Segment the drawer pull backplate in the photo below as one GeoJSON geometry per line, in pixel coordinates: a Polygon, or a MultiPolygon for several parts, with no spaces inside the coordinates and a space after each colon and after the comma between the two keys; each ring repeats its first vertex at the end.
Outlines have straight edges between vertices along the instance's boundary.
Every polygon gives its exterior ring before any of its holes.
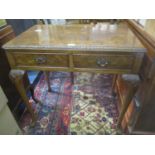
{"type": "Polygon", "coordinates": [[[34,59],[37,63],[38,64],[45,64],[47,60],[47,58],[43,56],[39,56],[41,57],[37,57],[34,59]]]}
{"type": "Polygon", "coordinates": [[[108,61],[104,58],[99,58],[97,61],[97,65],[100,67],[106,67],[108,65],[108,61]]]}

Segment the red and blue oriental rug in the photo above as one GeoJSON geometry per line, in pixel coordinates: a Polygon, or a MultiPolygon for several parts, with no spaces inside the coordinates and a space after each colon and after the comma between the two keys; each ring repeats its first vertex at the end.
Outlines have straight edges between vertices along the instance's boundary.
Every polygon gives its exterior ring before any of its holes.
{"type": "Polygon", "coordinates": [[[101,135],[108,134],[119,134],[120,132],[116,130],[116,123],[118,116],[117,104],[115,98],[111,94],[112,75],[108,75],[88,73],[74,73],[74,84],[73,86],[70,73],[64,72],[50,72],[50,81],[52,92],[47,92],[47,83],[44,74],[42,74],[40,79],[35,88],[35,97],[43,103],[41,104],[35,104],[31,98],[30,101],[36,113],[38,113],[38,118],[34,127],[30,126],[31,118],[28,112],[25,113],[20,123],[23,130],[24,134],[37,135],[61,135],[67,134],[80,135],[97,134],[101,135]]]}

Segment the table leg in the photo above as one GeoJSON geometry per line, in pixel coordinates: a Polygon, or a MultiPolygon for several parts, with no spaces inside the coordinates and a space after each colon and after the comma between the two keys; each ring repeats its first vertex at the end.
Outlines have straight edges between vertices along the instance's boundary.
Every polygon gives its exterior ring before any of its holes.
{"type": "Polygon", "coordinates": [[[116,73],[113,78],[112,85],[112,95],[115,96],[116,95],[115,90],[116,82],[118,75],[116,73]]]}
{"type": "Polygon", "coordinates": [[[73,85],[74,83],[74,72],[71,72],[71,81],[73,85]]]}
{"type": "Polygon", "coordinates": [[[118,118],[117,126],[118,128],[121,127],[121,124],[125,114],[135,94],[138,88],[140,81],[139,76],[137,75],[122,75],[122,77],[121,77],[124,82],[128,85],[128,88],[126,96],[123,104],[121,108],[121,111],[118,118]]]}
{"type": "Polygon", "coordinates": [[[45,73],[46,80],[48,85],[48,91],[51,92],[52,90],[51,91],[50,80],[50,72],[48,71],[43,72],[45,73]]]}
{"type": "Polygon", "coordinates": [[[25,73],[25,71],[21,70],[11,70],[9,75],[11,80],[15,85],[15,86],[17,89],[24,102],[26,105],[26,106],[32,117],[32,122],[35,122],[36,120],[36,116],[34,112],[32,107],[29,102],[29,98],[27,97],[26,90],[24,86],[23,78],[25,73]]]}
{"type": "Polygon", "coordinates": [[[34,86],[32,84],[30,87],[30,90],[32,98],[35,102],[36,103],[42,104],[40,100],[39,102],[39,100],[35,98],[34,93],[34,86]]]}

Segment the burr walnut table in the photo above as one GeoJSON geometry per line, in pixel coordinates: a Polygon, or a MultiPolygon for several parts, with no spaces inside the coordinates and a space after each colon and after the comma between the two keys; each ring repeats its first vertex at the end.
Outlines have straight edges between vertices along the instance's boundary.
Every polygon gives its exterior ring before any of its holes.
{"type": "Polygon", "coordinates": [[[7,56],[12,70],[10,74],[26,105],[28,109],[32,116],[32,119],[35,120],[35,116],[32,108],[26,95],[26,91],[23,84],[22,79],[25,70],[40,70],[45,71],[48,79],[48,71],[56,71],[79,72],[89,72],[115,74],[138,74],[144,54],[146,50],[137,38],[128,27],[124,22],[111,26],[110,24],[106,23],[94,25],[86,25],[82,24],[76,25],[63,25],[59,26],[53,25],[36,25],[29,29],[12,40],[3,46],[6,51],[7,56]]]}

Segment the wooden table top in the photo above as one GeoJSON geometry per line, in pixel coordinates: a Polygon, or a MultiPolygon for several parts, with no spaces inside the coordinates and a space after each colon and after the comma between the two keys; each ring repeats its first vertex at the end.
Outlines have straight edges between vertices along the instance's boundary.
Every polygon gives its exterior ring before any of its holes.
{"type": "Polygon", "coordinates": [[[41,50],[39,49],[48,50],[79,50],[83,51],[87,50],[92,51],[131,51],[138,51],[142,51],[143,52],[147,50],[144,47],[133,33],[128,27],[126,23],[112,24],[114,25],[107,23],[100,23],[102,24],[92,25],[81,24],[71,25],[58,25],[60,26],[52,25],[36,25],[32,27],[15,38],[3,46],[3,48],[8,49],[28,49],[41,50]]]}

